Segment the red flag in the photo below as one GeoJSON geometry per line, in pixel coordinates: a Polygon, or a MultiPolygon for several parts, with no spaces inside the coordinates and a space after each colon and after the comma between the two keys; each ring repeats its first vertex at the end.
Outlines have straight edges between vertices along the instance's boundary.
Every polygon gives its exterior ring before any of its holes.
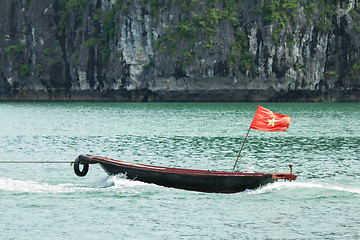
{"type": "Polygon", "coordinates": [[[252,122],[250,126],[250,128],[257,130],[264,131],[286,131],[289,126],[291,119],[291,117],[273,112],[259,105],[252,122]]]}

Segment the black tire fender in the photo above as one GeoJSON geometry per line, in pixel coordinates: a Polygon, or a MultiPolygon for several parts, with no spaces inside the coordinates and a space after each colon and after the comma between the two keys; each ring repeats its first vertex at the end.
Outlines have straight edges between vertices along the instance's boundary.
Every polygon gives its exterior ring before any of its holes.
{"type": "Polygon", "coordinates": [[[87,173],[89,169],[89,164],[87,163],[82,163],[79,158],[78,156],[74,162],[74,171],[77,176],[82,177],[86,176],[87,173]],[[83,167],[82,170],[80,170],[80,164],[84,166],[83,167]]]}

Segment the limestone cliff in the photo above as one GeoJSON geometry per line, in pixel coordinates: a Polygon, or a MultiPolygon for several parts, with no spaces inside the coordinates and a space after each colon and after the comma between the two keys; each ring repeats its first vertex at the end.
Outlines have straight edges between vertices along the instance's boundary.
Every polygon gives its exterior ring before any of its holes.
{"type": "Polygon", "coordinates": [[[0,100],[57,100],[74,101],[83,100],[106,101],[360,101],[360,11],[359,0],[328,0],[306,1],[284,0],[238,1],[232,0],[34,0],[1,0],[0,19],[0,100]]]}

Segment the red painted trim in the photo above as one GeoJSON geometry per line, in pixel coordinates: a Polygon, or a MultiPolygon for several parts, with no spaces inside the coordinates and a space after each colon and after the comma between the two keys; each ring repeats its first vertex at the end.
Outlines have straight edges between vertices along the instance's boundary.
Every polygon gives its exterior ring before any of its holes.
{"type": "Polygon", "coordinates": [[[297,177],[298,176],[291,173],[273,173],[273,178],[276,179],[281,179],[288,180],[292,181],[290,180],[295,180],[297,177]]]}
{"type": "Polygon", "coordinates": [[[113,164],[119,166],[123,166],[135,169],[147,171],[158,172],[162,172],[178,174],[198,175],[205,176],[227,176],[231,177],[246,176],[261,176],[265,174],[272,174],[274,179],[296,180],[297,175],[292,174],[288,173],[251,173],[237,172],[219,171],[201,170],[191,169],[175,168],[156,166],[141,164],[127,162],[103,157],[87,155],[88,161],[92,163],[102,162],[107,163],[113,164]]]}

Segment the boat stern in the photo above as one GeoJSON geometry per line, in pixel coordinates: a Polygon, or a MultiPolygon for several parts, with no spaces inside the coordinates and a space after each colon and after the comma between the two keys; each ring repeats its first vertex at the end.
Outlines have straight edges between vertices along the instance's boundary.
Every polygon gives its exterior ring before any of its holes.
{"type": "Polygon", "coordinates": [[[292,169],[293,165],[289,163],[290,173],[273,173],[273,174],[272,178],[276,180],[276,181],[280,179],[282,179],[286,181],[291,181],[296,180],[297,176],[298,175],[293,174],[292,169]]]}

